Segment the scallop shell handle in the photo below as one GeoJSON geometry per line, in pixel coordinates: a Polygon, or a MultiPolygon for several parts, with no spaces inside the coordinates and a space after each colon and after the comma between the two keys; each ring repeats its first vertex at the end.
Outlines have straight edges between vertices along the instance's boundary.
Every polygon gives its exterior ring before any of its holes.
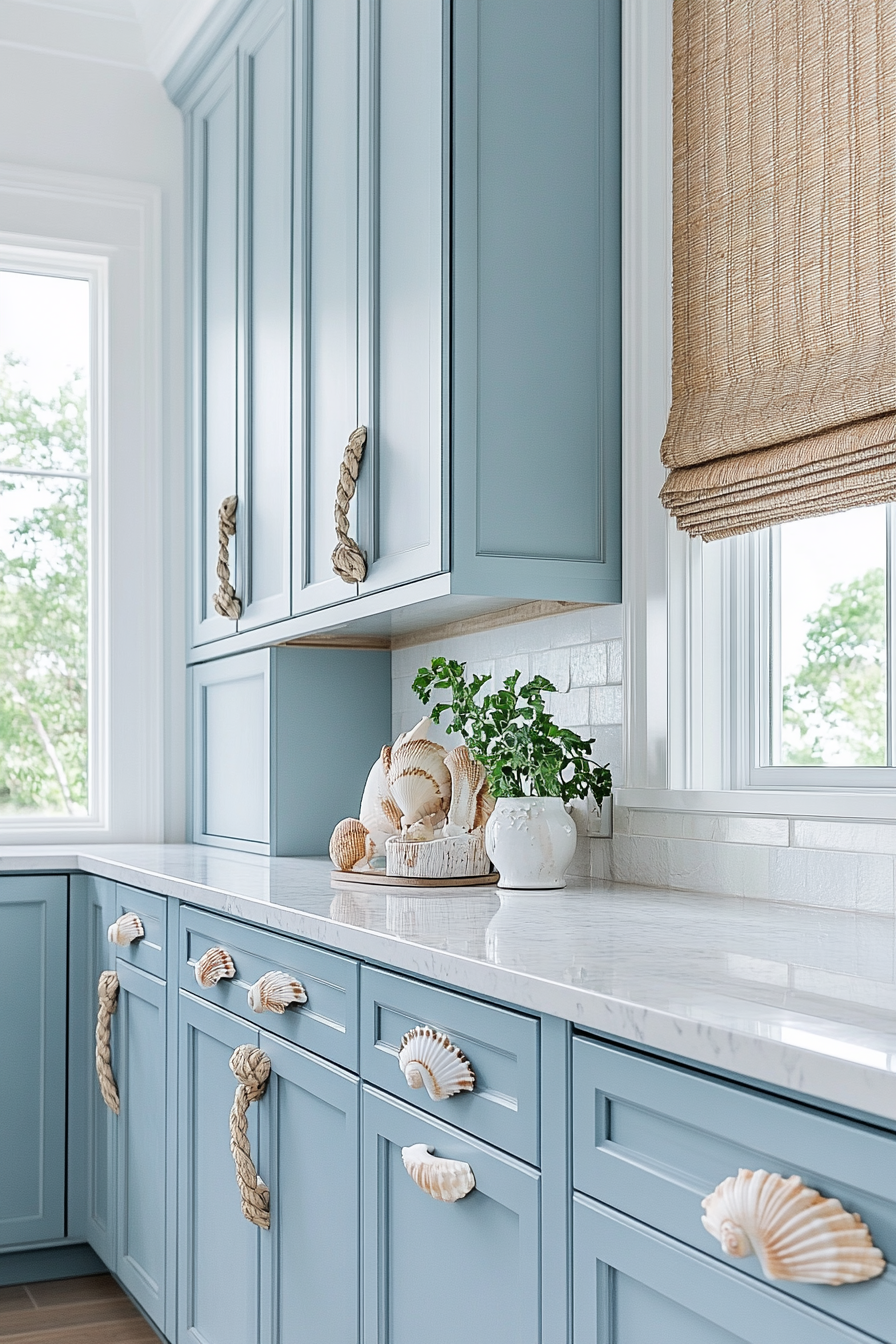
{"type": "Polygon", "coordinates": [[[107,938],[111,943],[121,946],[127,946],[145,936],[144,926],[140,918],[136,913],[130,912],[121,915],[107,930],[107,938]]]}
{"type": "Polygon", "coordinates": [[[307,995],[302,985],[287,973],[280,971],[270,971],[260,977],[248,990],[248,1003],[254,1012],[260,1013],[271,1011],[281,1015],[289,1005],[307,1003],[307,995]]]}
{"type": "Polygon", "coordinates": [[[464,1091],[473,1091],[476,1080],[474,1070],[463,1052],[452,1043],[448,1035],[429,1026],[416,1026],[403,1036],[398,1056],[399,1064],[409,1086],[413,1089],[424,1087],[432,1100],[443,1100],[464,1091]]]}
{"type": "Polygon", "coordinates": [[[798,1175],[786,1178],[760,1170],[741,1169],[736,1177],[728,1177],[701,1203],[706,1212],[701,1221],[708,1232],[719,1241],[725,1254],[740,1258],[756,1254],[767,1279],[837,1286],[865,1281],[883,1274],[886,1264],[880,1250],[874,1246],[868,1228],[857,1213],[846,1212],[838,1199],[826,1198],[806,1186],[798,1175]]]}
{"type": "Polygon", "coordinates": [[[437,1157],[431,1147],[422,1143],[402,1148],[402,1160],[407,1172],[421,1189],[435,1199],[445,1202],[455,1202],[465,1197],[475,1188],[475,1178],[471,1167],[465,1162],[437,1157]]]}
{"type": "Polygon", "coordinates": [[[224,947],[211,947],[199,959],[196,964],[194,970],[195,977],[199,985],[204,988],[213,988],[221,979],[231,979],[235,977],[236,971],[235,965],[231,956],[224,947]]]}

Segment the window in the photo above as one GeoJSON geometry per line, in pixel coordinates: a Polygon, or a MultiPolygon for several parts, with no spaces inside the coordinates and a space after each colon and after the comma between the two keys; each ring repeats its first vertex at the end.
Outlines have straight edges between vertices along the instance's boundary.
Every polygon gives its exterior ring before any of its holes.
{"type": "Polygon", "coordinates": [[[894,546],[896,506],[882,505],[787,524],[757,535],[753,542],[757,579],[753,621],[758,622],[755,735],[757,764],[752,782],[774,785],[891,787],[896,770],[896,681],[893,670],[894,546]]]}
{"type": "Polygon", "coordinates": [[[94,405],[97,275],[46,269],[47,260],[5,257],[0,250],[0,821],[59,816],[87,818],[92,814],[96,780],[96,641],[94,637],[97,552],[94,526],[97,460],[94,405]]]}

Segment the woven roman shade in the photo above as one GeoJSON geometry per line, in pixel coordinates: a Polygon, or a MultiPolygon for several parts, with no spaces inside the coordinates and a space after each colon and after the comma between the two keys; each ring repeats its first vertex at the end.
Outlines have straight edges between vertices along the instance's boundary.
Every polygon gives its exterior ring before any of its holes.
{"type": "Polygon", "coordinates": [[[774,523],[896,499],[896,0],[673,0],[673,397],[661,455],[670,472],[661,496],[682,529],[708,540],[754,530],[774,523]]]}

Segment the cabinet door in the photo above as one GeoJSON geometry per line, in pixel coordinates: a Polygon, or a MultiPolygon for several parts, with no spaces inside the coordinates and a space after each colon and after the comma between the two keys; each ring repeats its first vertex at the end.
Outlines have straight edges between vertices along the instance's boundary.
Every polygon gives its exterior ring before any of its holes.
{"type": "MultiPolygon", "coordinates": [[[[243,1218],[230,1148],[229,1119],[236,1084],[228,1062],[238,1044],[258,1044],[258,1033],[227,1014],[181,993],[179,997],[178,1126],[178,1344],[259,1344],[258,1228],[243,1218]]],[[[258,1106],[249,1107],[249,1136],[253,1152],[258,1152],[258,1106]]]]}
{"type": "Polygon", "coordinates": [[[872,1339],[813,1309],[794,1302],[769,1285],[751,1279],[735,1268],[723,1265],[584,1196],[574,1196],[574,1344],[748,1344],[853,1344],[872,1339]]]}
{"type": "Polygon", "coordinates": [[[363,1094],[363,1342],[371,1344],[453,1344],[460,1336],[469,1344],[536,1344],[540,1337],[539,1212],[539,1173],[520,1163],[365,1087],[363,1094]],[[473,1169],[477,1187],[462,1200],[448,1204],[434,1199],[415,1184],[403,1166],[401,1148],[422,1143],[433,1147],[437,1156],[467,1162],[473,1169]]]}
{"type": "MultiPolygon", "coordinates": [[[[238,112],[237,59],[235,52],[224,61],[189,114],[190,195],[189,214],[191,225],[190,327],[192,332],[191,437],[193,446],[192,509],[193,543],[193,644],[197,645],[228,636],[235,631],[235,623],[215,613],[212,598],[218,587],[218,509],[223,499],[237,493],[238,112]]],[[[230,539],[229,556],[231,581],[239,593],[238,550],[230,539]]],[[[236,522],[239,537],[245,517],[238,507],[236,522]]]]}
{"type": "Polygon", "coordinates": [[[296,278],[297,347],[296,440],[301,446],[294,482],[294,561],[293,608],[296,614],[345,601],[356,596],[356,587],[333,574],[331,556],[336,539],[332,514],[343,451],[358,423],[358,0],[306,0],[301,38],[297,146],[297,254],[301,259],[296,278]]]}
{"type": "Polygon", "coordinates": [[[0,877],[0,1075],[5,1080],[0,1095],[0,1246],[7,1247],[61,1238],[65,1236],[66,1038],[68,887],[65,876],[0,877]]]}
{"type": "Polygon", "coordinates": [[[239,504],[236,547],[242,609],[237,629],[249,629],[285,618],[290,614],[291,556],[291,420],[292,138],[292,10],[283,0],[272,0],[260,8],[240,44],[241,212],[240,395],[245,399],[239,415],[239,504]]]}
{"type": "Polygon", "coordinates": [[[360,587],[362,594],[437,573],[442,569],[443,429],[447,407],[442,388],[447,388],[445,276],[447,177],[448,40],[444,28],[450,8],[439,0],[362,0],[361,302],[361,420],[368,425],[368,439],[359,487],[359,540],[368,557],[368,575],[360,587]]]}
{"type": "MultiPolygon", "coordinates": [[[[107,928],[116,916],[116,888],[113,882],[98,877],[87,877],[87,980],[84,986],[90,1020],[88,1036],[84,1044],[83,1076],[86,1080],[86,1233],[89,1243],[106,1265],[115,1264],[115,1234],[118,1121],[103,1101],[97,1080],[95,1064],[95,1024],[98,1006],[97,985],[101,973],[115,966],[115,948],[107,939],[107,928]]],[[[113,1018],[113,1036],[117,1028],[113,1018]]]]}
{"type": "Polygon", "coordinates": [[[260,1045],[273,1064],[267,1093],[260,1105],[261,1140],[260,1167],[271,1188],[271,1231],[261,1233],[263,1274],[263,1338],[278,1344],[318,1340],[333,1344],[357,1344],[359,1309],[358,1081],[337,1068],[262,1032],[260,1045]]]}
{"type": "Polygon", "coordinates": [[[116,964],[120,987],[113,1042],[113,1062],[121,1105],[118,1125],[117,1238],[115,1268],[123,1284],[160,1328],[165,1326],[166,1247],[166,988],[163,982],[119,959],[116,964]]]}

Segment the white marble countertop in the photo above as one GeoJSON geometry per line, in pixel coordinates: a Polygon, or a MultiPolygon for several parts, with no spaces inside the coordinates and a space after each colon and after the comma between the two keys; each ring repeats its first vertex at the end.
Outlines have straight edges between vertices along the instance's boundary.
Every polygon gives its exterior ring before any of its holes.
{"type": "Polygon", "coordinates": [[[332,887],[328,859],[273,859],[196,845],[74,846],[0,847],[0,872],[83,871],[189,902],[527,1009],[554,1014],[614,1037],[880,1117],[896,1121],[896,922],[889,916],[576,880],[560,893],[499,893],[496,888],[410,893],[408,889],[332,887]]]}

